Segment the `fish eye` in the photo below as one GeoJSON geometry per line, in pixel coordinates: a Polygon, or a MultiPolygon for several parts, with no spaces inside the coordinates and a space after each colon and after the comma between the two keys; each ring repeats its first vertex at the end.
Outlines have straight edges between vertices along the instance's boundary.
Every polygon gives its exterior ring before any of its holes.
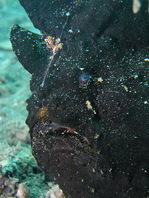
{"type": "Polygon", "coordinates": [[[79,79],[79,83],[81,86],[85,86],[89,83],[90,79],[90,75],[88,73],[84,72],[81,74],[80,73],[79,79]]]}

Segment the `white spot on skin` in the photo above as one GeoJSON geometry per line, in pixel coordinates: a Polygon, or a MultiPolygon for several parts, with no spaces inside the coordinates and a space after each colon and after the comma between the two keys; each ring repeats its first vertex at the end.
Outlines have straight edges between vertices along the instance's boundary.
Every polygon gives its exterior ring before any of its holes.
{"type": "Polygon", "coordinates": [[[138,75],[134,75],[134,78],[137,79],[138,77],[138,75]]]}
{"type": "Polygon", "coordinates": [[[66,16],[70,16],[70,12],[66,12],[66,16]]]}
{"type": "Polygon", "coordinates": [[[144,60],[145,62],[149,62],[149,58],[145,58],[144,60]]]}
{"type": "Polygon", "coordinates": [[[132,9],[134,14],[137,14],[139,11],[141,7],[141,5],[140,0],[133,0],[133,8],[132,9]]]}
{"type": "Polygon", "coordinates": [[[73,33],[73,30],[71,29],[68,30],[69,33],[73,33]]]}
{"type": "Polygon", "coordinates": [[[82,67],[78,68],[82,71],[85,69],[82,67]]]}

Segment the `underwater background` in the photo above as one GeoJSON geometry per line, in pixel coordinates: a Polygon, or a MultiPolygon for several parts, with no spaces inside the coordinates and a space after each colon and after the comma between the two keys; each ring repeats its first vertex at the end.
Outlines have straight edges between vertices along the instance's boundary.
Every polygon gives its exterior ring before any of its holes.
{"type": "Polygon", "coordinates": [[[45,177],[42,171],[38,168],[34,158],[31,153],[30,142],[28,131],[28,128],[25,122],[27,116],[26,105],[26,99],[30,96],[29,85],[31,75],[27,71],[23,69],[12,50],[12,47],[10,41],[10,30],[13,24],[18,24],[23,27],[39,34],[39,31],[33,27],[33,26],[24,10],[17,0],[13,1],[9,0],[0,0],[0,25],[1,29],[0,34],[0,198],[9,197],[16,197],[20,198],[31,197],[63,197],[61,191],[57,190],[58,186],[51,183],[49,179],[46,178],[46,183],[45,181],[45,177]]]}

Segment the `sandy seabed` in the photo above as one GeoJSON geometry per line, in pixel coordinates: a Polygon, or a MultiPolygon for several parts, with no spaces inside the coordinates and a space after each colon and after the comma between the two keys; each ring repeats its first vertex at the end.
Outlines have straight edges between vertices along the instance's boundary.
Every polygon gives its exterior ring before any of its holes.
{"type": "Polygon", "coordinates": [[[36,198],[40,197],[45,198],[63,197],[62,193],[57,186],[49,179],[45,179],[45,176],[41,169],[38,167],[34,158],[31,153],[30,140],[28,132],[28,128],[25,122],[27,116],[26,105],[26,100],[30,95],[29,82],[31,77],[29,73],[21,66],[12,50],[12,47],[10,42],[9,37],[10,30],[13,24],[17,24],[36,33],[40,32],[34,28],[27,15],[17,0],[13,1],[9,0],[1,0],[0,3],[0,23],[1,30],[0,33],[0,198],[11,197],[25,198],[28,197],[36,198]]]}

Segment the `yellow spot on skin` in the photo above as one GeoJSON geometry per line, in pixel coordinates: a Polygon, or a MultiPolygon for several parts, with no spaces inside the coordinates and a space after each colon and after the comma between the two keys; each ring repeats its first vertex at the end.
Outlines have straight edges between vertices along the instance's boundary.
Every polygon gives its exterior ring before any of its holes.
{"type": "Polygon", "coordinates": [[[86,102],[87,109],[93,111],[94,114],[96,114],[96,112],[93,108],[90,101],[88,99],[86,102]]]}
{"type": "Polygon", "coordinates": [[[97,152],[95,149],[89,146],[88,148],[88,152],[92,154],[96,154],[97,152]]]}
{"type": "Polygon", "coordinates": [[[97,82],[102,83],[103,81],[102,77],[99,77],[97,80],[97,82]]]}
{"type": "Polygon", "coordinates": [[[95,134],[94,139],[97,140],[101,137],[100,136],[99,134],[95,134]]]}
{"type": "Polygon", "coordinates": [[[86,103],[87,107],[89,110],[93,108],[92,107],[91,104],[89,100],[87,100],[86,103]]]}
{"type": "Polygon", "coordinates": [[[128,87],[124,85],[125,86],[123,86],[125,91],[128,92],[128,87]]]}
{"type": "Polygon", "coordinates": [[[38,110],[37,114],[38,118],[43,121],[44,120],[46,120],[44,119],[48,117],[48,107],[42,107],[38,110]]]}
{"type": "Polygon", "coordinates": [[[94,193],[95,193],[95,189],[93,188],[91,188],[91,192],[94,193]]]}

